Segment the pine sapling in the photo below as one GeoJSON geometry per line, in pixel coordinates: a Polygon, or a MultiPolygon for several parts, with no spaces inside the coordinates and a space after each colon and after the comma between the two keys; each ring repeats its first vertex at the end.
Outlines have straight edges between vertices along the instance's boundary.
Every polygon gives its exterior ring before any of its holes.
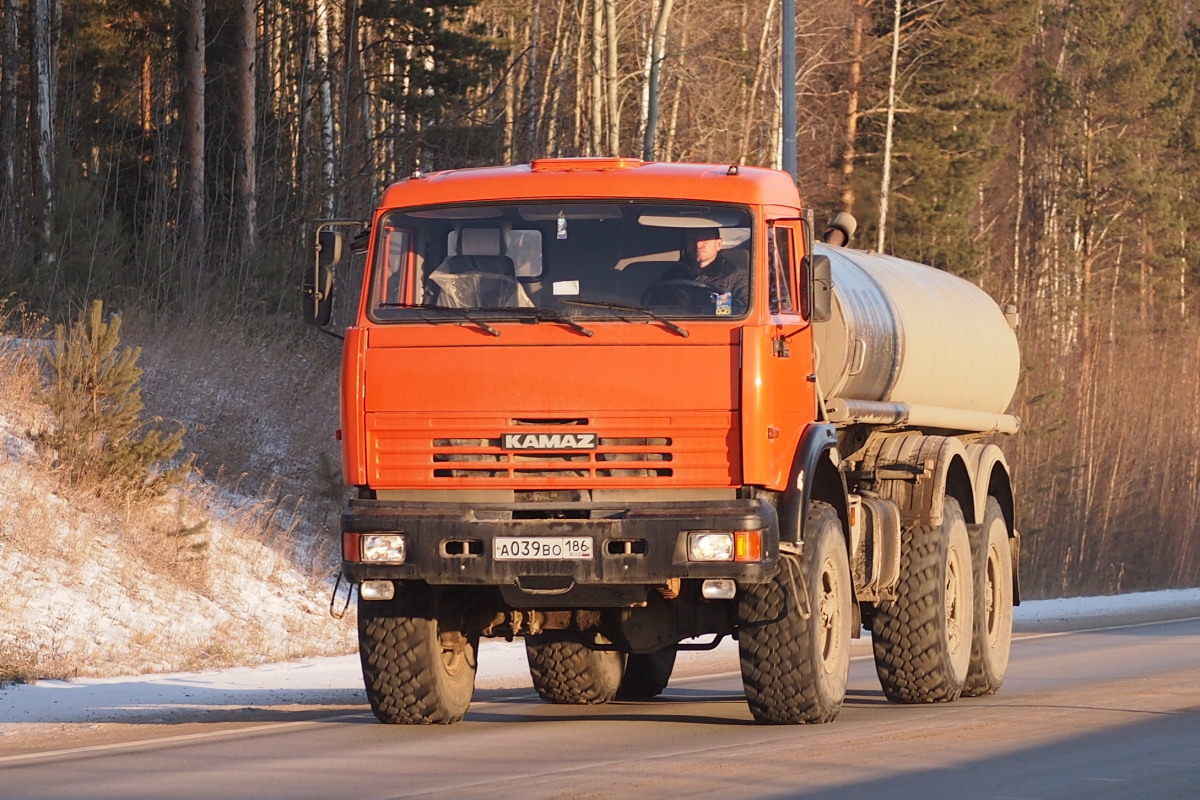
{"type": "Polygon", "coordinates": [[[157,497],[181,479],[191,467],[192,455],[175,465],[168,464],[181,448],[186,429],[181,426],[173,434],[148,426],[158,420],[143,420],[140,381],[142,371],[137,365],[141,348],[120,346],[120,317],[104,320],[102,301],[95,300],[84,317],[68,329],[56,325],[54,344],[43,349],[45,370],[37,398],[48,406],[57,424],[52,429],[33,435],[37,449],[49,456],[68,484],[104,495],[137,498],[157,497]]]}

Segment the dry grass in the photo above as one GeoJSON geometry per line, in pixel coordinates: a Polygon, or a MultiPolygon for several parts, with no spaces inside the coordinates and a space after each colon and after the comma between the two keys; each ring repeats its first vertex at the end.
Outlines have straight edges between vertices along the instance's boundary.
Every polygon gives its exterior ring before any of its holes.
{"type": "Polygon", "coordinates": [[[42,348],[42,338],[48,328],[45,320],[27,312],[22,305],[12,303],[11,298],[2,298],[0,302],[0,382],[0,417],[5,419],[9,427],[17,431],[38,430],[46,424],[48,412],[33,402],[32,397],[40,369],[39,364],[42,348]]]}
{"type": "Polygon", "coordinates": [[[62,648],[63,638],[51,638],[48,642],[35,637],[35,632],[25,628],[13,630],[11,641],[0,642],[0,685],[35,683],[39,680],[69,680],[79,676],[74,658],[62,648]]]}
{"type": "Polygon", "coordinates": [[[311,497],[328,499],[335,515],[343,496],[340,473],[328,467],[341,461],[334,433],[339,424],[337,399],[339,350],[334,340],[319,336],[297,323],[295,327],[256,329],[253,323],[224,322],[202,319],[182,322],[130,315],[122,323],[126,341],[142,346],[143,394],[147,408],[164,417],[182,422],[188,429],[184,449],[197,454],[197,463],[210,480],[254,494],[270,493],[285,497],[311,497]]]}
{"type": "Polygon", "coordinates": [[[26,434],[49,423],[45,410],[32,400],[41,349],[35,335],[39,329],[10,306],[0,306],[0,331],[18,337],[0,340],[0,547],[0,569],[18,577],[0,601],[0,682],[222,667],[352,651],[353,623],[329,618],[327,579],[336,561],[336,514],[342,498],[319,473],[322,460],[337,460],[331,432],[336,425],[336,353],[307,357],[284,337],[254,342],[216,325],[123,325],[123,345],[142,345],[143,391],[147,412],[180,420],[191,430],[184,449],[197,452],[213,480],[198,475],[161,498],[146,502],[114,501],[63,488],[34,451],[26,434]]]}

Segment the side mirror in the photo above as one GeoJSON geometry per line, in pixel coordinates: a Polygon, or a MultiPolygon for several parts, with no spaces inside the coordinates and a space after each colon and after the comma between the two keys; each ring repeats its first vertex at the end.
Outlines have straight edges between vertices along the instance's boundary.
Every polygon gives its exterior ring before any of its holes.
{"type": "Polygon", "coordinates": [[[303,290],[304,295],[303,306],[304,321],[308,324],[320,327],[328,325],[332,312],[333,270],[316,262],[308,271],[305,280],[303,290]]]}
{"type": "Polygon", "coordinates": [[[318,263],[323,266],[333,268],[340,264],[342,258],[344,237],[340,231],[326,228],[318,230],[315,245],[318,263]]]}
{"type": "Polygon", "coordinates": [[[314,246],[314,259],[306,274],[303,289],[303,310],[304,320],[307,324],[323,327],[329,324],[332,312],[333,278],[333,268],[341,261],[344,237],[340,231],[322,228],[317,231],[314,246]]]}
{"type": "Polygon", "coordinates": [[[810,303],[810,319],[814,322],[828,322],[832,316],[833,285],[831,263],[829,256],[825,255],[813,255],[809,257],[811,278],[809,283],[810,303]]]}

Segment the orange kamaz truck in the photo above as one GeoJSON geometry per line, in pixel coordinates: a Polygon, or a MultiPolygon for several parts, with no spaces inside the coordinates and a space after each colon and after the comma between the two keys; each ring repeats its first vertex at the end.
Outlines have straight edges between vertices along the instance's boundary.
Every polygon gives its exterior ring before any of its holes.
{"type": "Polygon", "coordinates": [[[305,283],[305,316],[328,327],[335,270],[346,251],[366,252],[360,295],[344,333],[340,432],[345,480],[355,493],[341,516],[343,573],[358,590],[358,630],[366,692],[377,719],[390,723],[454,723],[464,716],[472,699],[480,639],[523,637],[534,687],[544,701],[577,705],[655,696],[668,684],[677,653],[736,637],[746,698],[755,720],[770,723],[826,722],[837,716],[846,693],[850,640],[870,630],[878,677],[892,702],[928,703],[996,692],[1007,669],[1019,553],[1011,476],[997,438],[1017,431],[1018,419],[1006,413],[1018,375],[1018,349],[1009,318],[981,289],[945,272],[884,255],[846,248],[854,221],[842,214],[819,235],[788,174],[761,168],[590,157],[413,175],[388,187],[369,221],[319,223],[305,283]]]}

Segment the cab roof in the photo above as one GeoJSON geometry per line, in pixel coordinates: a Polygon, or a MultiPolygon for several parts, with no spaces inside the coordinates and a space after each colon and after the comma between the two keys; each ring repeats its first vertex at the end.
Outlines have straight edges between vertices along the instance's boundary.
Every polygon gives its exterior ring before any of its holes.
{"type": "Polygon", "coordinates": [[[771,169],[733,165],[651,162],[628,158],[566,158],[535,160],[528,164],[452,170],[412,176],[392,184],[384,193],[381,206],[387,208],[466,202],[585,198],[625,199],[641,198],[733,203],[751,205],[771,204],[800,208],[800,198],[794,183],[786,173],[771,169]]]}

